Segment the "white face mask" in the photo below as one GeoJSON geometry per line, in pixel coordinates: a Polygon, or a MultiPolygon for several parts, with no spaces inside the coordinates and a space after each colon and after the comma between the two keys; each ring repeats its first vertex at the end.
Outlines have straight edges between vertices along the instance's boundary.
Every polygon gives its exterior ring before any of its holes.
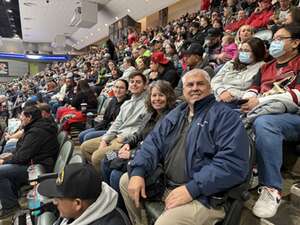
{"type": "Polygon", "coordinates": [[[251,64],[253,61],[252,56],[251,58],[251,53],[242,51],[240,52],[239,53],[239,59],[241,63],[247,64],[251,64]]]}
{"type": "Polygon", "coordinates": [[[270,45],[269,49],[269,53],[272,57],[277,58],[278,58],[285,54],[284,45],[284,41],[282,40],[273,40],[270,45]]]}

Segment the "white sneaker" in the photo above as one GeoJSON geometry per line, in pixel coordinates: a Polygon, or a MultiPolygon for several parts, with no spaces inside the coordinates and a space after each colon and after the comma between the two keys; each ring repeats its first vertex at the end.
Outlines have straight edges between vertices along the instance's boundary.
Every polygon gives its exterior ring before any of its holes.
{"type": "Polygon", "coordinates": [[[252,210],[255,216],[262,218],[269,218],[274,216],[275,215],[280,204],[281,197],[277,189],[270,188],[266,187],[262,187],[260,188],[259,188],[258,192],[260,195],[259,199],[256,202],[252,210]]]}

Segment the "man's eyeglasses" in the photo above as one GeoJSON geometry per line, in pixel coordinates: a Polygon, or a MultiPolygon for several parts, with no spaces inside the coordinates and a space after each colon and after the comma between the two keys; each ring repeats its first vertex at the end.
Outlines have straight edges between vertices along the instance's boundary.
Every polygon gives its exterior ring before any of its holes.
{"type": "Polygon", "coordinates": [[[273,40],[281,41],[282,40],[288,39],[292,39],[292,37],[283,37],[277,36],[279,37],[273,37],[273,40]]]}

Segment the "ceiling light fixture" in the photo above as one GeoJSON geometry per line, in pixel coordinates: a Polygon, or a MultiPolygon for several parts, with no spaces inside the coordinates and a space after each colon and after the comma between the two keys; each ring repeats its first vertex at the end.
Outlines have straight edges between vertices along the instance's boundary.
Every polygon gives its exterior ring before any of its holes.
{"type": "Polygon", "coordinates": [[[9,13],[12,13],[13,11],[11,9],[7,9],[8,14],[9,13]]]}
{"type": "Polygon", "coordinates": [[[10,0],[4,0],[8,3],[12,1],[10,0]]]}

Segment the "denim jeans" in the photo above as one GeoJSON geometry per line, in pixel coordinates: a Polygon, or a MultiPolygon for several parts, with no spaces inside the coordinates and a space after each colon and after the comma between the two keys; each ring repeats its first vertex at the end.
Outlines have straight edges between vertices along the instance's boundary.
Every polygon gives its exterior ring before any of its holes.
{"type": "Polygon", "coordinates": [[[300,116],[295,114],[283,113],[285,114],[267,115],[259,116],[255,121],[253,125],[254,127],[256,138],[255,142],[257,155],[257,162],[259,177],[259,181],[262,185],[275,188],[281,191],[282,187],[282,182],[281,171],[283,152],[283,140],[288,141],[300,141],[300,116]]]}
{"type": "Polygon", "coordinates": [[[28,179],[27,166],[20,165],[14,164],[2,164],[4,165],[0,165],[0,202],[3,209],[8,209],[14,207],[18,205],[18,191],[20,187],[28,182],[28,179]]]}
{"type": "Polygon", "coordinates": [[[3,150],[3,153],[12,152],[16,149],[16,147],[17,141],[13,141],[6,143],[3,150]]]}
{"type": "Polygon", "coordinates": [[[85,130],[81,132],[80,132],[79,136],[79,140],[81,144],[85,141],[88,140],[98,137],[99,137],[105,134],[106,132],[106,130],[101,130],[97,131],[95,128],[91,128],[86,130],[85,130]]]}
{"type": "Polygon", "coordinates": [[[126,210],[125,204],[121,196],[119,185],[120,179],[124,172],[120,171],[121,170],[111,169],[109,167],[109,162],[107,159],[103,159],[101,162],[101,166],[100,170],[103,177],[103,180],[108,184],[116,191],[119,193],[118,203],[118,207],[122,209],[122,210],[126,210]]]}

